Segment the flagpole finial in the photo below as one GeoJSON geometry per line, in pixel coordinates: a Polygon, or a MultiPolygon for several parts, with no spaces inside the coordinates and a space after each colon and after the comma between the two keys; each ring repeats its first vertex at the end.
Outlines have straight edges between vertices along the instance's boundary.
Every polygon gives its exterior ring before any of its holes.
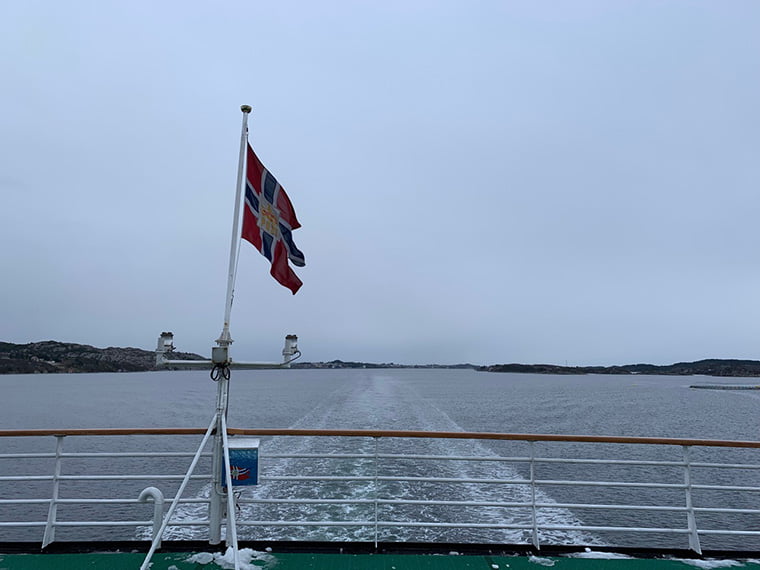
{"type": "Polygon", "coordinates": [[[241,107],[241,111],[244,113],[250,113],[252,110],[251,106],[247,105],[242,105],[241,107]]]}

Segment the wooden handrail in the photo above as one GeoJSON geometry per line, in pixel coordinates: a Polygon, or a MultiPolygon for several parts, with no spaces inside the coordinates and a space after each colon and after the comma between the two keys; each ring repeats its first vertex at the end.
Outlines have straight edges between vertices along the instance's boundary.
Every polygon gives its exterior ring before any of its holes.
{"type": "MultiPolygon", "coordinates": [[[[234,435],[265,436],[309,436],[395,438],[421,438],[536,441],[636,444],[723,447],[756,448],[760,449],[760,441],[750,441],[641,437],[548,434],[495,433],[483,432],[449,432],[398,430],[372,430],[259,428],[255,429],[229,428],[227,434],[234,435]]],[[[135,435],[197,435],[205,433],[204,428],[114,428],[86,429],[42,429],[20,430],[0,430],[0,437],[53,436],[112,436],[135,435]]]]}

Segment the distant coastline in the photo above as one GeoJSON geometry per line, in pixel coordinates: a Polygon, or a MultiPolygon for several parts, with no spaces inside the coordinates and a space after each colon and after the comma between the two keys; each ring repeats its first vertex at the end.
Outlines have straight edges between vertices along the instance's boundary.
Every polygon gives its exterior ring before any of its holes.
{"type": "Polygon", "coordinates": [[[628,375],[633,374],[686,376],[699,375],[722,377],[760,377],[760,361],[729,359],[706,359],[693,362],[685,362],[668,365],[637,364],[613,366],[565,366],[542,364],[533,365],[512,363],[478,367],[478,371],[510,373],[527,373],[569,375],[600,374],[615,375],[628,375]]]}
{"type": "MultiPolygon", "coordinates": [[[[696,375],[723,377],[760,377],[760,361],[728,359],[706,359],[694,362],[677,363],[669,365],[638,364],[614,366],[563,366],[547,364],[499,364],[483,366],[467,363],[449,365],[439,364],[413,364],[377,363],[335,360],[320,362],[295,362],[291,366],[298,369],[372,369],[393,368],[416,369],[471,369],[484,372],[568,375],[602,374],[613,375],[629,375],[633,374],[689,376],[696,375]]],[[[154,352],[142,349],[113,347],[99,348],[87,345],[54,341],[43,341],[24,344],[0,342],[0,374],[78,373],[87,372],[131,372],[156,370],[154,352]]],[[[173,351],[171,359],[192,360],[204,360],[205,357],[192,353],[173,351]]]]}
{"type": "Polygon", "coordinates": [[[372,369],[387,368],[422,369],[476,369],[481,368],[477,365],[467,363],[450,365],[438,364],[399,364],[391,362],[389,363],[375,363],[337,360],[322,362],[296,362],[291,365],[292,368],[307,369],[372,369]]]}

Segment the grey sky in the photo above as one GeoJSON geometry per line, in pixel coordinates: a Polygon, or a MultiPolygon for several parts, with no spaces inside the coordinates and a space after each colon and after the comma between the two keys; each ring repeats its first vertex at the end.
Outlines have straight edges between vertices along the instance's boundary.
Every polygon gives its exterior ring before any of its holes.
{"type": "Polygon", "coordinates": [[[0,4],[0,158],[0,339],[18,343],[49,339],[152,349],[160,331],[171,329],[180,348],[206,354],[221,330],[242,103],[253,105],[250,139],[259,156],[288,191],[303,227],[294,233],[308,265],[296,271],[305,284],[295,297],[269,277],[266,259],[243,243],[232,318],[233,357],[244,360],[277,358],[285,333],[298,333],[305,360],[342,359],[391,362],[541,362],[565,364],[663,363],[704,358],[760,358],[760,264],[757,260],[760,158],[760,2],[605,2],[7,2],[0,4]]]}

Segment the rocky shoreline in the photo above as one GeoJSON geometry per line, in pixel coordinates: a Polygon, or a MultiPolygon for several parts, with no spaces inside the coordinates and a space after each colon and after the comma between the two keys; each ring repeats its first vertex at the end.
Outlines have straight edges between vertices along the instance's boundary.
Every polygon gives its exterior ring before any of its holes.
{"type": "Polygon", "coordinates": [[[706,359],[693,362],[684,362],[667,365],[638,364],[614,366],[589,366],[585,367],[565,366],[541,364],[531,365],[512,363],[478,367],[476,370],[490,372],[552,374],[565,375],[592,374],[604,374],[621,375],[634,374],[687,376],[698,375],[725,377],[760,377],[760,361],[729,359],[706,359]]]}
{"type": "MultiPolygon", "coordinates": [[[[0,374],[51,373],[108,372],[131,372],[155,370],[155,352],[131,347],[123,348],[116,347],[98,348],[88,345],[50,341],[44,341],[24,344],[0,342],[0,374]]],[[[200,360],[204,358],[194,353],[172,352],[172,359],[200,360]]]]}

